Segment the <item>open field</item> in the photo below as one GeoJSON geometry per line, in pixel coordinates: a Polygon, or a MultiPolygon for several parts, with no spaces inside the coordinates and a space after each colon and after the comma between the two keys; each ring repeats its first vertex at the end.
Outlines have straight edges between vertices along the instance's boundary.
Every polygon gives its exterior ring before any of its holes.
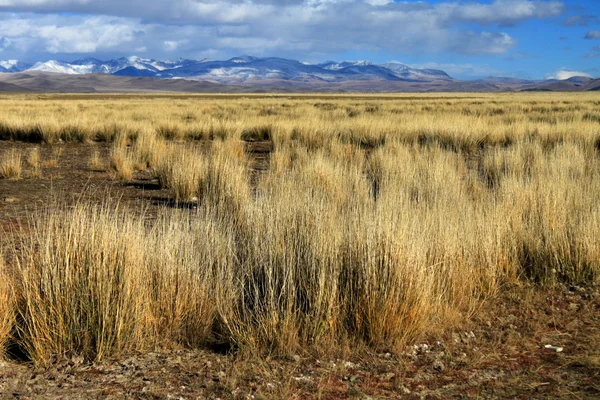
{"type": "Polygon", "coordinates": [[[588,398],[600,395],[600,93],[472,94],[448,95],[97,95],[0,95],[0,352],[13,361],[0,368],[0,390],[22,396],[56,396],[60,387],[44,385],[53,370],[74,397],[126,396],[128,380],[134,397],[168,396],[237,398],[374,397],[559,397],[588,398]],[[550,353],[542,347],[548,343],[564,346],[564,353],[550,353]],[[133,371],[142,372],[154,386],[145,385],[133,371]],[[156,375],[164,363],[171,380],[156,375]],[[43,381],[28,378],[35,368],[43,381]],[[112,392],[94,391],[107,384],[112,392]]]}

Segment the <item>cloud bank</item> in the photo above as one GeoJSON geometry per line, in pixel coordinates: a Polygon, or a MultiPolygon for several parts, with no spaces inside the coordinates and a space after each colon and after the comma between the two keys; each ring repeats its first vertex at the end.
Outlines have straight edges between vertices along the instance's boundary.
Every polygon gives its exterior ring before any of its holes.
{"type": "Polygon", "coordinates": [[[205,0],[106,0],[101,2],[90,0],[0,0],[0,58],[2,52],[73,53],[82,54],[116,50],[128,54],[142,50],[155,57],[184,54],[195,58],[244,53],[289,56],[301,54],[317,58],[346,51],[382,51],[402,54],[450,52],[460,54],[502,54],[515,46],[518,41],[501,28],[531,19],[544,19],[561,15],[566,7],[561,1],[537,0],[495,0],[487,4],[457,2],[452,0],[436,3],[377,0],[227,0],[223,1],[205,0]]]}

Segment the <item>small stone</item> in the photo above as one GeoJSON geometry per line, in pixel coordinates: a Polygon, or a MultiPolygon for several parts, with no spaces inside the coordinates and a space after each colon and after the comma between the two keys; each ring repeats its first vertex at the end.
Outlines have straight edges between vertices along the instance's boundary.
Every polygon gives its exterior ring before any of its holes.
{"type": "Polygon", "coordinates": [[[459,335],[456,333],[452,333],[452,337],[454,342],[456,343],[460,343],[461,340],[460,335],[459,335]]]}
{"type": "Polygon", "coordinates": [[[299,355],[295,355],[292,357],[295,362],[300,362],[301,359],[299,355]]]}
{"type": "Polygon", "coordinates": [[[438,372],[443,372],[445,368],[444,364],[440,360],[436,360],[433,364],[433,368],[438,372]]]}
{"type": "Polygon", "coordinates": [[[563,352],[563,347],[556,346],[550,345],[549,344],[545,346],[545,349],[552,352],[557,353],[563,352]]]}
{"type": "Polygon", "coordinates": [[[409,395],[407,394],[411,394],[411,391],[407,388],[404,386],[400,386],[399,390],[404,394],[409,395]]]}
{"type": "Polygon", "coordinates": [[[416,354],[423,353],[428,353],[429,351],[429,345],[424,343],[422,344],[420,344],[414,345],[414,351],[416,354]]]}
{"type": "Polygon", "coordinates": [[[389,372],[385,374],[384,373],[383,379],[388,381],[394,378],[396,374],[389,372]]]}
{"type": "Polygon", "coordinates": [[[84,363],[85,360],[83,356],[73,356],[71,360],[73,364],[73,365],[78,366],[84,363]]]}

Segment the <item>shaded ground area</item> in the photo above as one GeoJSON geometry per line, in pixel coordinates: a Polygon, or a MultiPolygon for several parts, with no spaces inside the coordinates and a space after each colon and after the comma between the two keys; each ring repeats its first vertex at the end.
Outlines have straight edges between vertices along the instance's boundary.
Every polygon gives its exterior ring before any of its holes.
{"type": "Polygon", "coordinates": [[[46,370],[37,370],[26,365],[7,362],[0,364],[0,397],[22,399],[30,398],[101,399],[111,398],[174,399],[220,398],[224,399],[297,398],[405,398],[410,399],[483,398],[487,399],[502,398],[537,399],[558,398],[591,399],[600,397],[600,287],[559,287],[543,290],[526,287],[512,288],[505,294],[489,301],[474,320],[462,328],[407,348],[403,354],[373,353],[363,349],[347,350],[343,356],[301,354],[288,358],[262,358],[241,354],[222,355],[206,350],[185,350],[163,351],[88,364],[77,359],[56,361],[46,370]],[[558,354],[543,348],[547,343],[561,346],[564,350],[558,354]]]}
{"type": "MultiPolygon", "coordinates": [[[[207,349],[158,350],[149,354],[133,354],[92,364],[76,359],[58,359],[48,368],[43,370],[12,361],[0,362],[0,398],[30,399],[137,398],[146,399],[247,398],[422,398],[435,399],[458,398],[563,398],[586,399],[600,398],[600,287],[557,286],[553,288],[535,288],[524,285],[504,289],[458,330],[425,339],[398,355],[382,351],[378,353],[341,344],[334,354],[301,354],[287,358],[263,358],[246,354],[220,354],[207,349]],[[564,351],[556,353],[543,347],[549,344],[562,347],[564,351]]],[[[86,200],[101,202],[109,195],[136,209],[145,208],[145,215],[151,218],[163,207],[172,207],[168,193],[160,189],[149,171],[137,171],[132,182],[117,181],[108,170],[94,171],[87,165],[91,155],[97,150],[107,168],[110,148],[107,144],[74,144],[46,145],[0,142],[0,153],[15,148],[22,150],[25,158],[33,147],[41,148],[42,178],[30,178],[27,166],[21,180],[0,180],[0,245],[16,223],[23,223],[31,213],[56,199],[72,204],[84,195],[86,200]]],[[[253,158],[251,181],[268,166],[272,143],[247,143],[247,152],[253,158]]]]}
{"type": "MultiPolygon", "coordinates": [[[[17,223],[24,223],[31,213],[55,202],[73,204],[81,200],[101,203],[108,198],[117,199],[122,205],[131,206],[132,210],[144,210],[144,215],[149,218],[155,216],[160,208],[177,206],[172,201],[167,190],[161,190],[158,181],[154,179],[150,170],[135,171],[133,180],[127,182],[118,180],[109,169],[110,151],[111,145],[104,143],[69,143],[53,145],[0,141],[0,155],[17,148],[22,154],[24,163],[22,179],[16,180],[0,179],[0,228],[9,231],[17,223]],[[41,178],[31,178],[31,168],[27,166],[26,160],[30,152],[36,148],[40,150],[42,173],[41,178]],[[96,151],[99,155],[104,167],[100,170],[90,167],[89,160],[96,151]]],[[[268,169],[270,152],[274,151],[272,142],[246,142],[246,150],[251,160],[250,180],[254,185],[261,171],[268,169]]]]}
{"type": "Polygon", "coordinates": [[[137,205],[165,202],[169,199],[166,191],[162,191],[153,183],[151,174],[146,171],[136,173],[136,179],[131,182],[123,182],[113,179],[112,173],[108,171],[110,146],[106,144],[62,144],[53,146],[36,144],[4,142],[0,142],[0,154],[13,149],[19,149],[26,160],[30,151],[35,148],[40,149],[42,172],[41,178],[31,178],[29,168],[25,165],[22,179],[18,180],[0,179],[0,225],[9,231],[14,223],[25,223],[28,215],[56,201],[68,204],[73,204],[83,198],[87,200],[101,202],[108,197],[120,198],[125,203],[137,205]],[[104,171],[94,171],[87,165],[93,152],[98,152],[104,164],[104,171]]]}

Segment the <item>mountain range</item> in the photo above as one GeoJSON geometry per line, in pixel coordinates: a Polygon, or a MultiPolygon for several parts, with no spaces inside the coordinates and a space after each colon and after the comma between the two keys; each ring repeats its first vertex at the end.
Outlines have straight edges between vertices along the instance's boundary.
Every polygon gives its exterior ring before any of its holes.
{"type": "Polygon", "coordinates": [[[414,69],[400,63],[373,64],[367,61],[349,62],[336,62],[330,61],[319,64],[310,64],[292,60],[274,57],[260,58],[249,56],[235,57],[225,61],[180,59],[173,61],[163,61],[132,56],[130,57],[104,61],[93,58],[82,59],[71,62],[52,60],[29,65],[15,60],[0,61],[0,71],[9,73],[39,71],[75,75],[101,73],[119,76],[168,78],[180,78],[196,80],[205,80],[224,83],[244,82],[256,80],[275,79],[298,81],[316,80],[326,82],[339,82],[359,80],[381,80],[414,82],[451,81],[451,77],[443,71],[431,69],[414,69]]]}
{"type": "Polygon", "coordinates": [[[0,61],[0,91],[47,92],[130,92],[134,91],[227,92],[270,92],[321,91],[325,92],[348,91],[380,92],[469,91],[581,90],[600,90],[600,80],[587,77],[574,77],[567,80],[526,80],[513,78],[491,77],[468,81],[454,79],[441,69],[417,69],[398,62],[375,64],[368,61],[328,61],[323,63],[311,64],[288,59],[274,57],[260,58],[249,56],[236,57],[222,61],[205,59],[201,60],[178,59],[173,61],[154,60],[133,56],[105,61],[89,58],[68,62],[52,60],[31,65],[16,60],[0,61]]]}

